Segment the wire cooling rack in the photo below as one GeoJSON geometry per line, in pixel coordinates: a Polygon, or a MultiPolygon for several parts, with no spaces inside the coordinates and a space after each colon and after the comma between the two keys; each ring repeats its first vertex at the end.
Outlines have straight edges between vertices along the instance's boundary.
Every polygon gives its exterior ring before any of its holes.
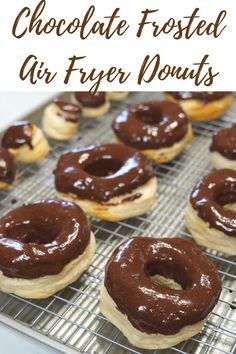
{"type": "MultiPolygon", "coordinates": [[[[116,223],[92,220],[92,225],[97,241],[97,252],[90,267],[81,277],[78,281],[48,299],[32,301],[23,299],[16,296],[0,293],[0,320],[15,328],[48,344],[66,353],[108,354],[145,353],[193,353],[197,354],[216,353],[236,353],[236,310],[234,304],[236,297],[236,269],[233,257],[228,257],[218,252],[202,248],[217,267],[223,282],[223,290],[219,301],[201,333],[190,339],[170,349],[159,351],[145,351],[131,346],[121,333],[103,317],[99,311],[99,289],[104,273],[104,268],[108,258],[118,244],[130,237],[140,235],[147,235],[157,237],[172,237],[178,235],[188,239],[192,239],[184,224],[184,211],[189,193],[195,183],[212,169],[208,151],[211,135],[220,128],[229,126],[236,121],[236,102],[229,112],[221,119],[207,123],[194,124],[195,139],[177,159],[170,163],[158,166],[155,169],[159,182],[158,196],[155,205],[151,211],[143,216],[116,223]]],[[[110,127],[113,117],[128,103],[161,98],[159,93],[132,93],[125,102],[112,104],[112,110],[103,117],[95,120],[83,120],[78,134],[71,142],[61,143],[50,140],[52,150],[50,154],[42,163],[24,167],[20,167],[18,183],[8,192],[0,191],[0,210],[2,215],[22,203],[35,201],[44,198],[51,198],[55,197],[53,172],[57,159],[62,152],[76,146],[80,146],[93,143],[114,141],[114,137],[110,127]]],[[[40,126],[43,107],[29,117],[40,126]]]]}

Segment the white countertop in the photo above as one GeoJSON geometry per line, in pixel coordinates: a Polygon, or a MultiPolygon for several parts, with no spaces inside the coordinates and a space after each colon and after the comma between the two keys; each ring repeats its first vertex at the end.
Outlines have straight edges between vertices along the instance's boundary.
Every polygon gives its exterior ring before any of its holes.
{"type": "Polygon", "coordinates": [[[8,124],[15,120],[20,119],[26,117],[27,119],[27,114],[31,112],[34,109],[41,105],[41,104],[55,95],[55,92],[49,93],[35,92],[37,93],[31,92],[21,92],[23,93],[14,92],[10,93],[6,92],[0,92],[0,131],[4,129],[8,124]]]}
{"type": "MultiPolygon", "coordinates": [[[[20,118],[24,118],[28,113],[54,95],[56,93],[0,93],[0,131],[4,129],[11,122],[20,118]]],[[[6,354],[57,354],[60,352],[44,344],[15,330],[0,322],[0,339],[1,347],[0,352],[6,354]]]]}
{"type": "Polygon", "coordinates": [[[4,324],[0,323],[0,331],[1,353],[4,354],[59,354],[59,351],[55,350],[52,348],[38,341],[19,332],[11,328],[4,324]]]}

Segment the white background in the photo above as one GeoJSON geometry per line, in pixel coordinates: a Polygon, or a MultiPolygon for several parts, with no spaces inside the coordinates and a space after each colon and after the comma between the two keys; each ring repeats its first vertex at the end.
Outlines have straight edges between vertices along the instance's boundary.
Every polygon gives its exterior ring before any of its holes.
{"type": "Polygon", "coordinates": [[[26,336],[10,328],[5,325],[0,323],[0,329],[1,351],[2,354],[62,354],[62,353],[37,341],[32,338],[26,336]]]}
{"type": "Polygon", "coordinates": [[[48,93],[36,92],[13,92],[9,93],[5,92],[0,92],[0,132],[10,124],[14,121],[21,119],[27,119],[27,116],[35,109],[41,105],[52,97],[57,93],[55,92],[48,93]]]}
{"type": "MultiPolygon", "coordinates": [[[[161,55],[161,66],[167,64],[185,67],[200,61],[205,54],[210,54],[209,61],[215,71],[220,73],[214,82],[214,86],[206,89],[215,90],[236,90],[235,73],[236,52],[235,47],[236,26],[235,15],[235,0],[224,1],[220,0],[180,0],[176,1],[170,0],[139,0],[131,1],[123,0],[95,1],[85,0],[48,0],[42,18],[44,22],[53,16],[58,20],[64,17],[69,22],[76,17],[82,19],[90,4],[96,5],[96,11],[91,23],[95,20],[100,20],[105,16],[110,15],[116,7],[121,7],[120,16],[129,22],[130,28],[123,37],[114,36],[110,41],[97,35],[92,35],[87,39],[83,41],[79,38],[79,32],[71,35],[67,34],[59,38],[55,34],[51,34],[38,36],[33,33],[27,35],[21,39],[14,38],[11,33],[14,20],[21,9],[25,6],[29,6],[32,13],[39,0],[12,0],[5,3],[0,15],[1,54],[0,59],[0,90],[4,91],[11,90],[17,91],[24,90],[63,91],[68,90],[89,90],[92,84],[80,85],[80,76],[76,71],[73,75],[69,85],[63,84],[66,69],[68,65],[68,58],[73,55],[88,56],[80,64],[87,71],[96,65],[98,72],[102,69],[106,70],[111,66],[126,68],[127,72],[131,71],[132,75],[124,85],[119,85],[117,81],[110,83],[103,81],[100,90],[122,90],[126,91],[137,90],[143,91],[156,90],[203,90],[204,86],[195,87],[193,81],[189,79],[184,81],[170,78],[162,82],[156,78],[150,84],[137,85],[137,74],[144,57],[147,53],[152,56],[158,53],[161,55]],[[151,15],[150,20],[154,20],[163,25],[165,21],[171,17],[178,19],[191,15],[195,7],[200,7],[199,15],[210,22],[215,20],[220,10],[225,9],[228,13],[224,23],[227,27],[220,37],[216,39],[208,36],[196,37],[189,40],[175,40],[169,35],[162,35],[154,39],[151,34],[151,27],[147,26],[142,37],[138,40],[135,36],[141,16],[141,10],[148,9],[159,9],[159,13],[151,15]],[[40,61],[44,61],[48,67],[59,73],[51,84],[47,85],[40,80],[36,85],[32,85],[27,81],[21,81],[18,76],[20,68],[24,60],[30,54],[36,55],[40,61]]],[[[28,24],[28,18],[21,21],[21,29],[28,24]]]]}

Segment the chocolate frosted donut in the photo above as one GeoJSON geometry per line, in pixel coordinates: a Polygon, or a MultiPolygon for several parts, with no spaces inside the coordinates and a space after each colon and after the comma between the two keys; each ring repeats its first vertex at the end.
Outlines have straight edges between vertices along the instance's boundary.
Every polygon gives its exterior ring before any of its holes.
{"type": "Polygon", "coordinates": [[[80,105],[71,103],[71,102],[63,100],[56,98],[46,108],[44,112],[42,123],[43,123],[43,129],[47,135],[56,140],[65,141],[71,139],[77,132],[79,127],[80,121],[81,112],[82,110],[80,105]]]}
{"type": "Polygon", "coordinates": [[[20,147],[25,144],[29,146],[30,149],[33,149],[32,142],[33,127],[31,123],[28,121],[21,121],[17,122],[6,130],[2,138],[2,146],[7,149],[16,149],[20,147]]]}
{"type": "Polygon", "coordinates": [[[218,169],[223,168],[228,168],[235,169],[236,171],[236,124],[235,124],[230,128],[223,129],[214,134],[212,138],[212,142],[210,147],[212,163],[213,163],[214,167],[218,169]]]}
{"type": "Polygon", "coordinates": [[[82,106],[82,115],[85,117],[92,118],[96,117],[101,116],[106,113],[107,113],[110,107],[110,103],[108,102],[108,98],[105,92],[98,92],[94,94],[92,94],[89,92],[75,92],[72,97],[73,102],[78,103],[82,106]]]}
{"type": "Polygon", "coordinates": [[[14,181],[15,177],[15,164],[13,156],[9,153],[7,149],[0,147],[0,189],[7,189],[9,185],[10,184],[14,181]]]}
{"type": "Polygon", "coordinates": [[[181,152],[185,145],[192,137],[191,127],[185,114],[179,105],[165,101],[154,101],[152,102],[147,102],[131,105],[117,116],[113,122],[112,127],[119,141],[127,145],[140,150],[145,154],[157,162],[168,162],[181,152]]]}
{"type": "Polygon", "coordinates": [[[84,269],[82,257],[89,250],[91,242],[91,233],[89,224],[83,211],[77,206],[68,202],[62,202],[49,200],[21,206],[10,212],[5,216],[0,219],[0,289],[7,292],[14,292],[26,297],[46,297],[65,286],[76,279],[84,269]],[[31,285],[36,287],[36,289],[24,289],[22,285],[31,285]],[[48,289],[41,288],[47,280],[49,282],[48,289]],[[16,279],[18,279],[19,286],[18,288],[16,279]],[[65,274],[70,270],[71,274],[65,274]],[[63,275],[65,280],[60,279],[63,275]],[[71,266],[76,265],[75,269],[71,266]]]}
{"type": "Polygon", "coordinates": [[[101,291],[101,311],[106,316],[120,329],[132,344],[142,348],[151,349],[166,348],[190,337],[200,331],[208,315],[214,307],[219,297],[221,290],[221,283],[216,268],[200,250],[190,242],[179,238],[167,239],[169,238],[157,239],[146,237],[135,237],[126,241],[115,250],[106,266],[104,284],[101,291]]]}
{"type": "Polygon", "coordinates": [[[80,105],[76,104],[74,104],[65,100],[61,100],[57,98],[56,97],[53,101],[53,102],[59,109],[58,115],[64,119],[69,122],[76,123],[78,122],[82,110],[80,105]]]}
{"type": "Polygon", "coordinates": [[[57,190],[61,192],[74,194],[80,198],[94,200],[98,202],[106,202],[113,197],[119,196],[128,192],[147,182],[153,175],[153,171],[150,164],[144,156],[132,149],[125,146],[121,146],[117,144],[107,144],[103,145],[92,145],[76,149],[66,153],[61,156],[58,162],[55,174],[56,179],[55,181],[57,190]]]}
{"type": "Polygon", "coordinates": [[[204,102],[211,102],[225,97],[229,95],[231,93],[229,92],[215,92],[210,91],[206,92],[167,92],[167,94],[169,94],[175,98],[175,99],[182,100],[196,99],[201,101],[204,102]]]}
{"type": "Polygon", "coordinates": [[[41,130],[36,126],[28,121],[19,121],[10,126],[5,132],[2,138],[1,144],[4,148],[8,149],[10,153],[14,156],[17,162],[26,163],[32,163],[37,162],[41,160],[48,155],[49,151],[49,147],[48,143],[41,130]]]}
{"type": "Polygon", "coordinates": [[[233,237],[236,237],[236,226],[235,222],[236,216],[236,212],[224,208],[224,205],[236,202],[236,171],[224,169],[223,170],[215,171],[209,174],[195,186],[191,194],[190,199],[191,205],[198,213],[201,218],[208,222],[211,227],[216,228],[233,237]]]}
{"type": "Polygon", "coordinates": [[[84,107],[91,107],[95,108],[99,107],[105,103],[106,101],[106,93],[104,92],[97,92],[96,94],[92,94],[88,92],[75,92],[74,95],[75,95],[75,99],[84,107]]]}
{"type": "Polygon", "coordinates": [[[59,197],[72,200],[80,204],[89,214],[103,218],[109,217],[113,220],[120,216],[119,209],[127,207],[131,202],[135,202],[133,210],[128,211],[128,215],[139,212],[135,208],[135,204],[142,202],[142,204],[146,203],[145,211],[153,202],[156,190],[156,181],[149,161],[139,152],[131,148],[117,144],[106,144],[102,145],[92,145],[75,149],[62,155],[58,162],[55,173],[55,180],[56,188],[59,193],[59,197]],[[146,190],[147,186],[151,188],[151,192],[148,188],[148,200],[146,190]],[[111,211],[112,215],[105,215],[111,211]]]}
{"type": "Polygon", "coordinates": [[[188,129],[188,122],[186,114],[182,110],[180,106],[166,101],[155,101],[151,102],[147,102],[138,104],[130,105],[129,108],[116,117],[112,125],[114,131],[119,140],[132,147],[143,150],[150,149],[158,149],[164,147],[170,147],[176,142],[180,141],[186,134],[188,129]]]}
{"type": "Polygon", "coordinates": [[[236,203],[236,171],[228,169],[223,169],[212,172],[203,178],[194,188],[190,196],[190,202],[186,211],[186,220],[187,226],[192,233],[195,239],[199,244],[230,254],[236,254],[236,226],[235,222],[236,218],[236,212],[229,206],[236,203]]]}
{"type": "Polygon", "coordinates": [[[200,121],[205,121],[218,118],[226,112],[232,104],[233,100],[231,92],[214,92],[210,91],[208,92],[165,92],[165,98],[169,101],[179,103],[190,119],[200,121]]]}
{"type": "Polygon", "coordinates": [[[60,272],[66,264],[83,253],[89,242],[90,234],[90,228],[85,215],[79,207],[71,203],[54,201],[44,201],[22,206],[10,212],[4,217],[0,219],[0,233],[1,237],[0,250],[0,254],[5,256],[0,258],[0,268],[4,275],[9,277],[32,278],[37,278],[42,276],[56,274],[60,272]]]}

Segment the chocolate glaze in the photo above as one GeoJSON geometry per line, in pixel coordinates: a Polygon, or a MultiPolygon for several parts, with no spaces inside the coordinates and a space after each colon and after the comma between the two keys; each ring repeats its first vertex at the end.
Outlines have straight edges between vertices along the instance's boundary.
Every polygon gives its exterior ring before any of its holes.
{"type": "Polygon", "coordinates": [[[166,335],[175,334],[185,326],[196,323],[204,319],[208,315],[215,305],[220,295],[221,289],[221,284],[217,270],[207,257],[196,246],[190,242],[180,238],[167,239],[169,238],[157,239],[146,237],[136,237],[130,239],[122,244],[115,250],[106,267],[105,276],[105,286],[109,294],[117,306],[118,310],[127,315],[128,319],[135,328],[142,332],[151,333],[160,333],[166,335]],[[153,281],[149,278],[157,274],[169,278],[180,284],[183,290],[176,290],[168,288],[153,281]]]}
{"type": "Polygon", "coordinates": [[[94,94],[92,94],[88,92],[74,92],[75,98],[82,106],[87,107],[96,108],[102,106],[106,101],[106,93],[104,92],[98,92],[94,94]]]}
{"type": "Polygon", "coordinates": [[[212,142],[210,147],[210,151],[215,151],[226,157],[227,159],[234,160],[236,159],[236,124],[235,124],[230,128],[222,129],[213,135],[212,142]]]}
{"type": "Polygon", "coordinates": [[[80,199],[85,199],[94,200],[100,202],[107,202],[110,198],[132,192],[136,188],[145,183],[153,176],[153,171],[150,163],[147,158],[137,151],[124,145],[118,144],[105,144],[103,145],[92,145],[85,147],[75,149],[62,155],[59,159],[55,173],[55,180],[56,188],[59,192],[72,194],[80,199]]]}
{"type": "Polygon", "coordinates": [[[81,105],[74,104],[68,101],[57,99],[59,98],[55,98],[53,101],[57,106],[59,109],[58,115],[64,119],[69,122],[76,123],[78,122],[82,110],[80,106],[81,105]]]}
{"type": "Polygon", "coordinates": [[[122,200],[124,202],[133,201],[141,197],[143,195],[141,193],[137,193],[133,195],[125,198],[122,200]]]}
{"type": "Polygon", "coordinates": [[[11,148],[16,149],[20,147],[25,144],[27,144],[30,148],[31,149],[33,148],[32,143],[32,138],[33,128],[32,123],[31,125],[29,121],[18,121],[8,128],[5,132],[2,138],[2,146],[5,148],[11,148]]]}
{"type": "Polygon", "coordinates": [[[224,205],[231,203],[236,203],[236,171],[228,169],[223,169],[221,170],[217,170],[212,172],[203,178],[193,189],[190,196],[190,201],[192,206],[197,212],[199,217],[209,224],[210,227],[220,230],[229,236],[236,237],[236,213],[235,211],[224,208],[224,205]]]}
{"type": "Polygon", "coordinates": [[[178,100],[188,100],[192,99],[199,100],[206,103],[212,102],[216,100],[219,100],[231,94],[231,92],[214,92],[210,91],[208,92],[167,92],[165,93],[169,94],[178,100]]]}
{"type": "Polygon", "coordinates": [[[29,278],[36,278],[47,275],[57,274],[62,271],[63,267],[71,261],[83,253],[89,242],[90,236],[90,226],[84,213],[80,207],[68,202],[62,202],[49,200],[22,206],[13,210],[5,216],[0,219],[0,269],[4,275],[10,277],[29,278]]]}
{"type": "MultiPolygon", "coordinates": [[[[135,200],[140,198],[143,195],[140,193],[134,193],[136,194],[123,198],[120,202],[120,203],[124,203],[131,202],[135,200]]],[[[114,202],[112,203],[113,202],[109,203],[110,202],[106,203],[106,206],[115,206],[118,204],[114,202]]]]}
{"type": "Polygon", "coordinates": [[[15,164],[13,156],[9,153],[7,149],[0,147],[0,181],[4,182],[9,183],[13,182],[15,175],[15,164]]]}
{"type": "Polygon", "coordinates": [[[117,116],[113,122],[112,127],[118,139],[128,145],[138,149],[158,149],[164,147],[169,147],[181,140],[186,135],[188,128],[188,122],[187,117],[179,105],[165,101],[154,101],[152,102],[147,102],[131,105],[117,116]]]}
{"type": "Polygon", "coordinates": [[[230,306],[231,309],[234,310],[236,309],[236,300],[232,301],[232,302],[230,306]]]}

